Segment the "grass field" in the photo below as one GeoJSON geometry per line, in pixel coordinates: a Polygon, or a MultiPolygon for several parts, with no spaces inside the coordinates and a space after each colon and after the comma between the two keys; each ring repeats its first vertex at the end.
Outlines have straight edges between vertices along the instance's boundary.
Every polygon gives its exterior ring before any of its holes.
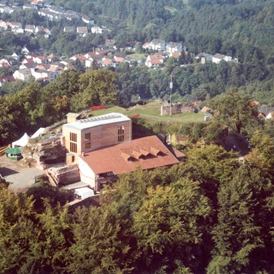
{"type": "Polygon", "coordinates": [[[128,116],[139,114],[142,118],[150,120],[163,121],[168,121],[191,122],[203,122],[204,120],[204,116],[207,116],[207,114],[201,113],[186,113],[178,114],[170,116],[169,115],[161,116],[160,113],[160,109],[161,105],[157,103],[153,102],[151,102],[146,105],[142,106],[136,105],[138,106],[131,107],[126,109],[121,107],[116,106],[108,108],[104,110],[93,111],[92,114],[95,116],[106,114],[113,112],[123,113],[124,114],[128,116]]]}
{"type": "Polygon", "coordinates": [[[136,59],[138,61],[142,59],[142,58],[146,58],[145,54],[133,53],[131,54],[126,55],[131,58],[136,59]]]}

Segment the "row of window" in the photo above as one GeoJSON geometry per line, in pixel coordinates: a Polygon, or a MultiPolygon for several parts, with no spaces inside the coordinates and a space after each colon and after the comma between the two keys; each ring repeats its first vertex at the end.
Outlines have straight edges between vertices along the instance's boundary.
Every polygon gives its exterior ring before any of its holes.
{"type": "MultiPolygon", "coordinates": [[[[76,153],[77,153],[77,134],[75,133],[70,133],[70,151],[76,153]]],[[[84,145],[85,143],[85,149],[87,149],[91,148],[91,133],[86,133],[85,136],[85,140],[84,145]]],[[[124,126],[120,126],[119,128],[118,126],[118,142],[123,142],[124,140],[124,126]]]]}

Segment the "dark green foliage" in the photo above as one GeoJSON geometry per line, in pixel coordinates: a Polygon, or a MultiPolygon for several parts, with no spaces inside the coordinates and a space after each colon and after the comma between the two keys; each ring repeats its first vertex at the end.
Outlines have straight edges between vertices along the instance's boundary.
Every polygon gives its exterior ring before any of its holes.
{"type": "MultiPolygon", "coordinates": [[[[100,199],[100,207],[79,208],[73,213],[69,214],[67,208],[51,202],[56,195],[51,191],[53,197],[45,200],[43,206],[38,211],[34,206],[40,198],[39,196],[29,197],[25,194],[13,194],[5,187],[1,187],[0,220],[1,241],[0,248],[0,261],[1,273],[91,273],[154,273],[243,273],[270,272],[272,267],[273,249],[273,224],[274,202],[272,178],[265,170],[245,164],[240,164],[235,154],[226,151],[220,147],[211,145],[198,148],[189,149],[187,161],[169,168],[161,168],[150,171],[138,170],[132,173],[121,175],[114,189],[106,188],[100,199]]],[[[45,188],[44,195],[49,188],[45,188]]]]}
{"type": "Polygon", "coordinates": [[[110,103],[116,101],[116,77],[114,73],[110,71],[97,70],[99,71],[89,71],[85,73],[81,73],[76,71],[66,71],[43,89],[38,82],[31,83],[21,90],[14,94],[0,97],[1,106],[0,111],[0,144],[5,144],[17,138],[26,132],[32,132],[41,126],[47,126],[65,119],[66,115],[69,111],[80,111],[94,105],[110,103]]]}

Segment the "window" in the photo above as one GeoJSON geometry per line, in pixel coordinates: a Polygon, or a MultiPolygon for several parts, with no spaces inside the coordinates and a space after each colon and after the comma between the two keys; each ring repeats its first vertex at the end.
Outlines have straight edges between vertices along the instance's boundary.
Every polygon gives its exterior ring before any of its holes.
{"type": "Polygon", "coordinates": [[[75,133],[70,133],[70,151],[73,152],[77,153],[77,134],[75,133]]]}
{"type": "Polygon", "coordinates": [[[70,141],[75,142],[77,142],[77,134],[75,133],[70,133],[70,141]]]}
{"type": "Polygon", "coordinates": [[[73,152],[77,153],[77,144],[76,143],[70,142],[70,151],[73,152]]]}
{"type": "Polygon", "coordinates": [[[124,141],[124,126],[120,126],[119,128],[118,126],[118,142],[120,142],[124,141]]]}
{"type": "Polygon", "coordinates": [[[91,148],[91,133],[86,133],[85,136],[85,149],[87,149],[91,148]]]}

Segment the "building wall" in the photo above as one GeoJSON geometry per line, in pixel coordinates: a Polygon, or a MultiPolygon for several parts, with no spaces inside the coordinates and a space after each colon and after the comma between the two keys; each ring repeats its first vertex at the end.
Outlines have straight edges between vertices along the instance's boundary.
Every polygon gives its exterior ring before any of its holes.
{"type": "MultiPolygon", "coordinates": [[[[74,133],[77,134],[77,152],[73,152],[80,156],[83,152],[87,152],[97,148],[109,145],[120,143],[118,140],[118,127],[124,127],[124,141],[132,141],[132,124],[131,120],[129,121],[109,124],[88,128],[83,130],[79,130],[63,126],[63,135],[65,138],[65,145],[67,150],[71,152],[70,147],[70,133],[74,133]],[[91,146],[86,148],[85,145],[85,134],[91,133],[91,146]]],[[[76,159],[77,161],[77,156],[76,159]]]]}
{"type": "MultiPolygon", "coordinates": [[[[176,104],[172,104],[172,114],[176,114],[189,112],[193,112],[194,110],[192,106],[186,103],[178,103],[176,104]]],[[[170,105],[163,105],[165,106],[161,106],[161,115],[169,115],[170,113],[170,105]]]]}
{"type": "Polygon", "coordinates": [[[95,180],[96,176],[92,169],[89,167],[87,163],[80,158],[79,157],[79,162],[80,178],[82,182],[89,184],[92,189],[95,189],[95,180]]]}

